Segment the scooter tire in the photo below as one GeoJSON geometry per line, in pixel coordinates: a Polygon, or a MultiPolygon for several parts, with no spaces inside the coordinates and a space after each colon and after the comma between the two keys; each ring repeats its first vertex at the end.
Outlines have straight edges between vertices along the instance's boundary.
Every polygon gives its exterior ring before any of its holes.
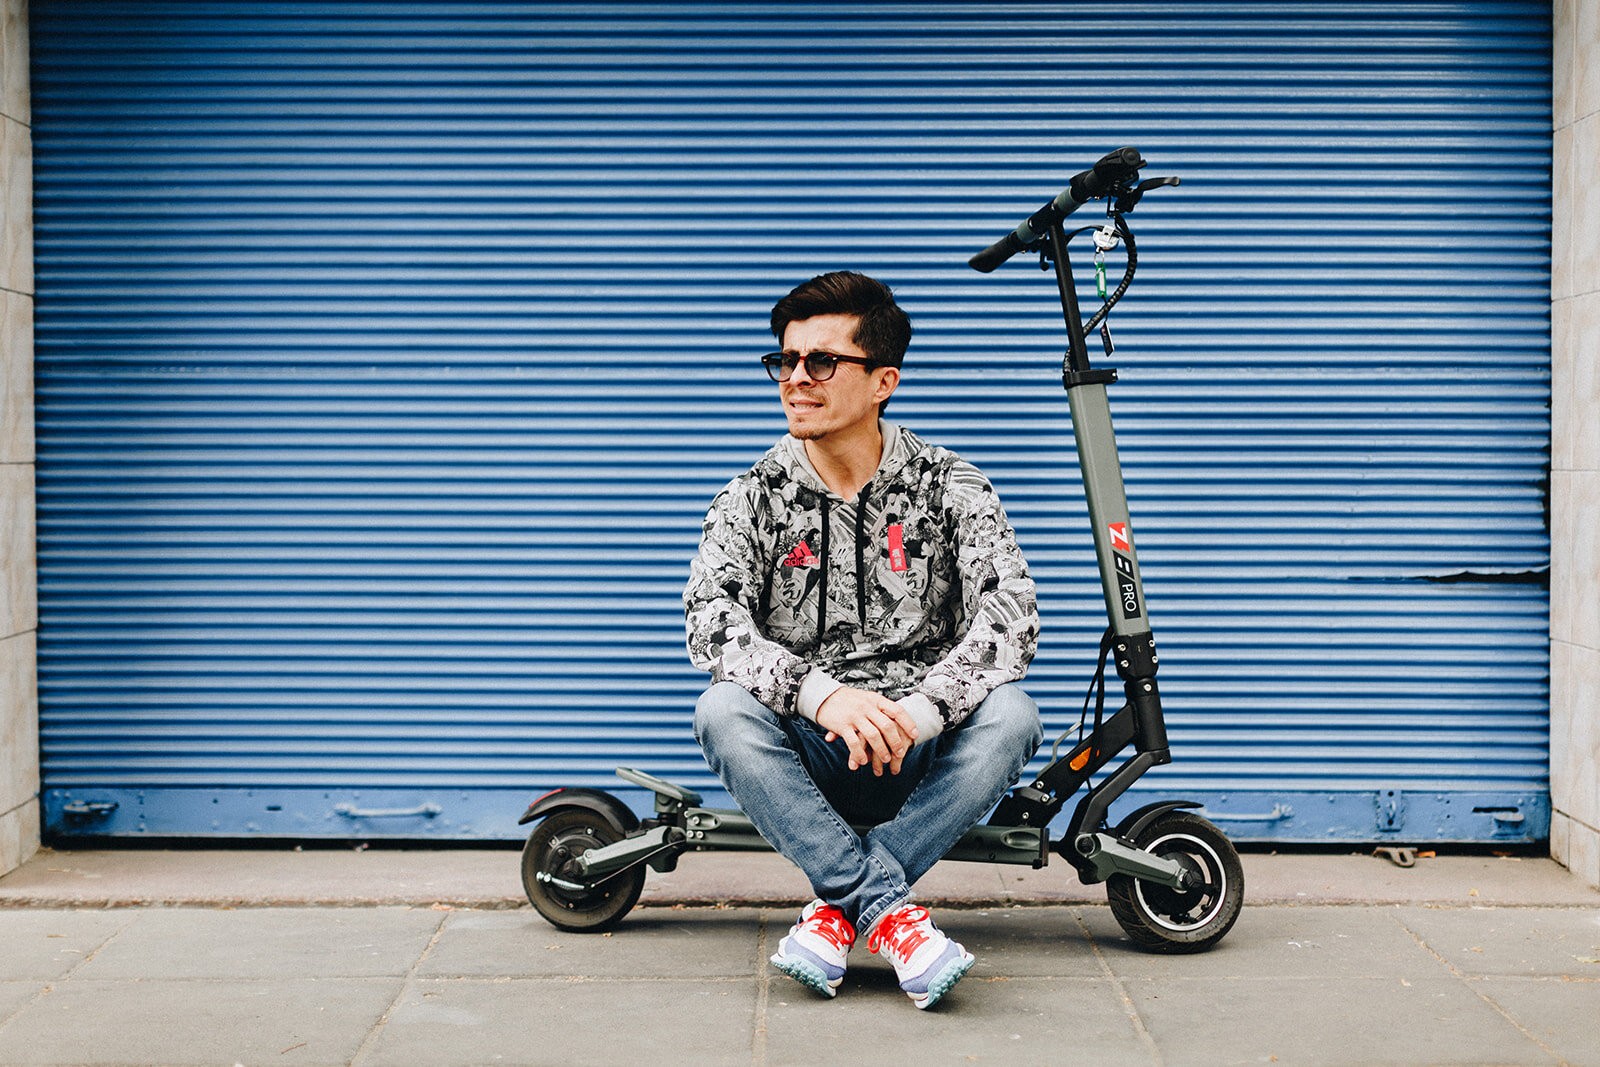
{"type": "Polygon", "coordinates": [[[647,876],[643,865],[608,876],[580,890],[555,885],[551,878],[576,884],[582,878],[574,861],[587,849],[612,844],[624,836],[599,813],[583,809],[568,809],[555,812],[536,826],[524,847],[521,864],[523,887],[530,902],[543,918],[562,931],[596,933],[614,928],[636,904],[647,876]]]}
{"type": "Polygon", "coordinates": [[[1236,849],[1221,830],[1205,819],[1188,812],[1176,811],[1164,815],[1140,832],[1134,846],[1183,864],[1196,879],[1197,889],[1181,890],[1119,874],[1107,879],[1108,899],[1113,915],[1131,940],[1146,950],[1167,954],[1195,953],[1210,949],[1227,934],[1238,918],[1244,899],[1243,871],[1236,849]]]}

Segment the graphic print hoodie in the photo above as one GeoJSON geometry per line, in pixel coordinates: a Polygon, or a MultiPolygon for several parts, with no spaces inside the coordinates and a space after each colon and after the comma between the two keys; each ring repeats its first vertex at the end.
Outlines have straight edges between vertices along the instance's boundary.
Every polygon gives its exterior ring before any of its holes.
{"type": "Polygon", "coordinates": [[[815,719],[817,707],[843,685],[874,691],[900,703],[916,719],[919,744],[962,721],[996,686],[1021,679],[1035,652],[1039,626],[1033,582],[996,493],[981,472],[949,450],[928,445],[909,431],[881,423],[885,444],[878,471],[852,502],[829,492],[807,459],[802,442],[786,435],[747,472],[732,480],[712,502],[684,595],[690,660],[718,681],[736,682],[777,713],[815,719]]]}

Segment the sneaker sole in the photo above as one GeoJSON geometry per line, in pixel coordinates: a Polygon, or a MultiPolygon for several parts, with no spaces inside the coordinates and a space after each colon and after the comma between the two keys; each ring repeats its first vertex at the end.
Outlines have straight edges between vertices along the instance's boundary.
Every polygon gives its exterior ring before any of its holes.
{"type": "Polygon", "coordinates": [[[769,962],[777,969],[804,986],[827,997],[832,998],[836,996],[838,986],[843,980],[843,976],[830,982],[825,973],[817,966],[804,959],[774,955],[769,962]]]}
{"type": "Polygon", "coordinates": [[[965,955],[952,961],[933,978],[927,990],[920,998],[915,994],[908,994],[912,999],[915,1006],[920,1010],[924,1010],[934,1005],[959,982],[975,963],[975,956],[965,955]]]}

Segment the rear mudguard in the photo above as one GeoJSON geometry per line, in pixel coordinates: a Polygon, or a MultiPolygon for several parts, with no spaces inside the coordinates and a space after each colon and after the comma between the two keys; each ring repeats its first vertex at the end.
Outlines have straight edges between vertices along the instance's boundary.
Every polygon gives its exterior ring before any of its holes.
{"type": "Polygon", "coordinates": [[[1163,815],[1174,810],[1199,808],[1203,806],[1196,802],[1179,800],[1154,802],[1141,807],[1124,818],[1112,832],[1115,837],[1130,844],[1136,841],[1144,829],[1163,815]]]}
{"type": "Polygon", "coordinates": [[[601,790],[580,787],[556,789],[534,800],[518,821],[519,826],[548,816],[562,810],[575,809],[587,810],[602,815],[621,835],[627,835],[639,827],[639,820],[627,806],[614,796],[601,790]]]}

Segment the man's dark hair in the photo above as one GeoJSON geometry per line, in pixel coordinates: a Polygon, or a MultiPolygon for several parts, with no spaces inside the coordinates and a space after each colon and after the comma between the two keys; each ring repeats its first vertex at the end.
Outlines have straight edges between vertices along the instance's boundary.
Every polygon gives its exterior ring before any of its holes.
{"type": "Polygon", "coordinates": [[[909,318],[897,304],[889,287],[876,279],[854,271],[836,271],[817,276],[794,288],[773,307],[771,314],[771,333],[781,342],[785,329],[792,322],[827,314],[849,314],[859,316],[860,322],[852,341],[880,365],[899,367],[913,334],[909,318]]]}

